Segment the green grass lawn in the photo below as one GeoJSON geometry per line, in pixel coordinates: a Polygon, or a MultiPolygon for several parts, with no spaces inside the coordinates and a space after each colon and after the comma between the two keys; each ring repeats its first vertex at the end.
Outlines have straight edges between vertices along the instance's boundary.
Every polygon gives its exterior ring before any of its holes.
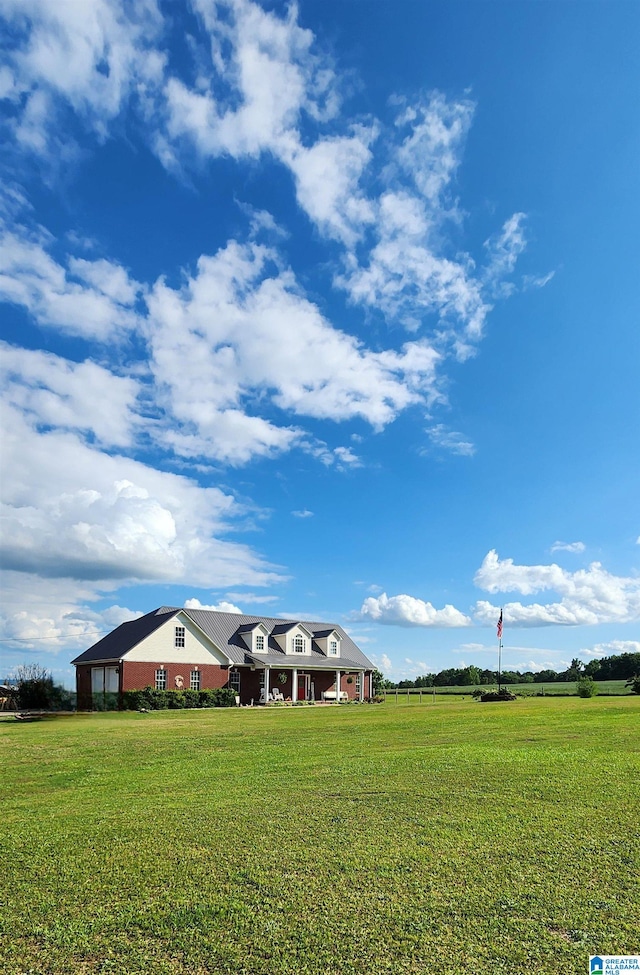
{"type": "MultiPolygon", "coordinates": [[[[503,685],[511,691],[524,696],[536,696],[540,694],[547,696],[577,696],[577,683],[568,681],[539,684],[540,683],[524,683],[503,685]]],[[[491,685],[455,685],[439,686],[435,688],[436,695],[445,695],[466,696],[471,695],[478,686],[482,691],[497,689],[497,683],[491,685]]],[[[631,690],[626,686],[626,680],[608,680],[600,681],[596,680],[599,694],[608,696],[613,695],[632,695],[631,690]]],[[[422,699],[423,703],[433,696],[434,688],[422,688],[422,696],[419,689],[397,689],[397,700],[408,699],[416,703],[422,699]]],[[[395,703],[396,693],[395,689],[386,691],[386,701],[395,703]]]]}
{"type": "Polygon", "coordinates": [[[587,973],[589,954],[639,952],[640,697],[584,699],[538,698],[493,705],[442,699],[429,707],[397,705],[80,715],[29,724],[0,721],[2,769],[0,968],[3,974],[164,973],[443,973],[447,975],[587,973]]]}

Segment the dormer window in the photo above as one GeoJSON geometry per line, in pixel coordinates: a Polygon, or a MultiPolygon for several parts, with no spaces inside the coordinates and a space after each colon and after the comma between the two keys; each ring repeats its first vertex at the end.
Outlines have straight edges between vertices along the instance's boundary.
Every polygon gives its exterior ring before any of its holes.
{"type": "Polygon", "coordinates": [[[303,637],[299,634],[295,636],[293,643],[293,648],[295,653],[305,653],[305,641],[303,637]]]}
{"type": "Polygon", "coordinates": [[[265,638],[263,634],[257,634],[255,640],[255,648],[256,652],[264,652],[265,648],[265,638]]]}
{"type": "Polygon", "coordinates": [[[333,656],[338,656],[338,645],[337,640],[333,639],[329,641],[329,654],[333,656]]]}
{"type": "Polygon", "coordinates": [[[175,626],[175,641],[174,646],[177,648],[185,648],[185,626],[175,626]]]}

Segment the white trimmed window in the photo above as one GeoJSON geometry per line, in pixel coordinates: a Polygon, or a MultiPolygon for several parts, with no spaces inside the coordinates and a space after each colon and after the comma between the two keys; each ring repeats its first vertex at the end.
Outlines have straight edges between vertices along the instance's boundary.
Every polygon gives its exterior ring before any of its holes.
{"type": "Polygon", "coordinates": [[[361,691],[362,681],[362,674],[356,674],[355,681],[355,688],[356,694],[360,695],[361,691]]]}
{"type": "Polygon", "coordinates": [[[336,640],[329,640],[329,654],[333,656],[338,656],[338,644],[336,640]]]}
{"type": "Polygon", "coordinates": [[[240,690],[240,672],[236,670],[232,670],[229,675],[229,685],[232,690],[237,694],[240,690]]]}
{"type": "Polygon", "coordinates": [[[256,652],[264,652],[265,648],[265,638],[263,634],[257,634],[255,640],[255,646],[256,652]]]}
{"type": "Polygon", "coordinates": [[[166,690],[167,684],[167,669],[157,669],[155,672],[155,690],[166,690]]]}
{"type": "Polygon", "coordinates": [[[177,648],[185,648],[185,626],[175,626],[175,641],[174,646],[177,648]]]}
{"type": "Polygon", "coordinates": [[[305,642],[304,638],[299,634],[295,636],[293,643],[293,648],[295,653],[305,653],[305,642]]]}
{"type": "Polygon", "coordinates": [[[201,678],[199,670],[192,670],[190,673],[190,689],[198,691],[200,690],[200,684],[201,678]]]}

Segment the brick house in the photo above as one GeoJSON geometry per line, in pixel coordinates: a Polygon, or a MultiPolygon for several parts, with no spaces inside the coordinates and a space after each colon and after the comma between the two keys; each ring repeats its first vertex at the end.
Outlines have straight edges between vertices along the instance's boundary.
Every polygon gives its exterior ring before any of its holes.
{"type": "Polygon", "coordinates": [[[161,689],[232,687],[243,704],[262,703],[275,699],[324,701],[364,699],[372,696],[372,664],[340,626],[324,623],[258,617],[199,609],[161,607],[136,620],[122,624],[72,661],[76,668],[76,681],[79,709],[91,709],[94,695],[139,689],[149,686],[161,689]]]}

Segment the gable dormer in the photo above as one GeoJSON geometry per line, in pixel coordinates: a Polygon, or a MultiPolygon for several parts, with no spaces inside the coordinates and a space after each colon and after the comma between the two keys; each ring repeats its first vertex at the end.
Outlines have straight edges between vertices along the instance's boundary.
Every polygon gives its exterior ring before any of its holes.
{"type": "Polygon", "coordinates": [[[252,652],[260,654],[268,652],[268,646],[269,632],[266,626],[262,623],[258,623],[252,632],[252,652]]]}
{"type": "Polygon", "coordinates": [[[301,623],[291,623],[276,626],[272,631],[271,635],[278,645],[285,655],[298,656],[310,655],[312,651],[313,634],[301,623]]]}
{"type": "Polygon", "coordinates": [[[330,658],[339,658],[341,654],[341,644],[342,640],[340,635],[336,629],[315,632],[314,636],[315,642],[325,655],[330,658]]]}
{"type": "Polygon", "coordinates": [[[268,652],[269,631],[263,622],[257,622],[239,628],[238,632],[241,636],[250,653],[262,654],[268,652]]]}

